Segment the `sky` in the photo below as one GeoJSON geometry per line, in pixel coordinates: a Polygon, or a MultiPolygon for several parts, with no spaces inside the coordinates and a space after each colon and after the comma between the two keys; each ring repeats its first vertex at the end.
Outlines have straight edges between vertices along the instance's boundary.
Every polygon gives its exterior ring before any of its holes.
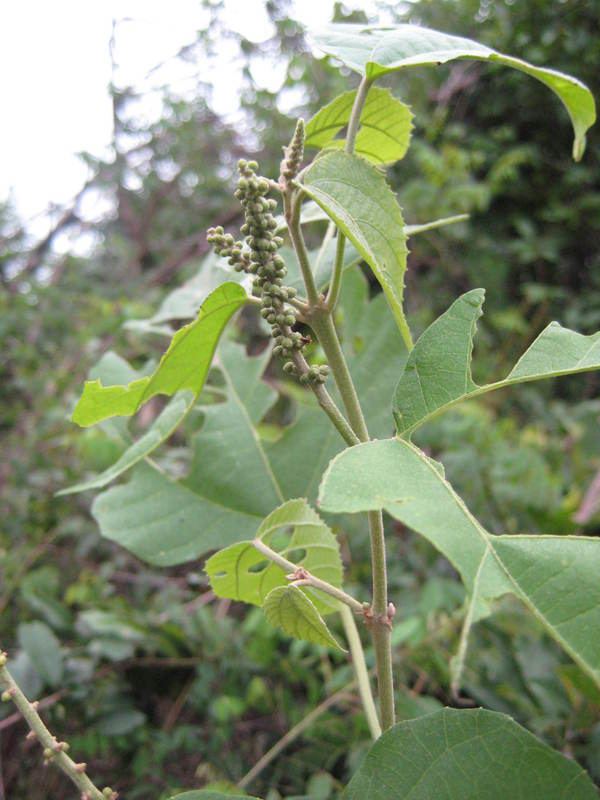
{"type": "MultiPolygon", "coordinates": [[[[111,75],[109,48],[113,19],[119,20],[116,40],[117,84],[148,88],[159,83],[183,89],[190,78],[183,65],[172,62],[157,72],[151,69],[175,54],[184,45],[194,39],[194,32],[204,26],[205,16],[197,0],[33,0],[3,3],[0,13],[0,97],[3,113],[0,155],[0,199],[11,196],[21,217],[30,222],[30,229],[41,235],[48,222],[45,213],[50,204],[68,204],[87,178],[87,169],[75,155],[83,150],[99,156],[107,153],[112,131],[111,107],[107,90],[111,75]]],[[[229,26],[254,41],[261,41],[271,32],[263,0],[225,0],[225,18],[229,26]]],[[[313,27],[328,22],[334,0],[295,0],[295,18],[313,27]]],[[[236,70],[229,54],[224,48],[219,95],[226,111],[235,106],[236,70]]],[[[155,114],[151,92],[141,113],[155,114]]],[[[372,7],[374,2],[347,3],[351,6],[372,7]]]]}

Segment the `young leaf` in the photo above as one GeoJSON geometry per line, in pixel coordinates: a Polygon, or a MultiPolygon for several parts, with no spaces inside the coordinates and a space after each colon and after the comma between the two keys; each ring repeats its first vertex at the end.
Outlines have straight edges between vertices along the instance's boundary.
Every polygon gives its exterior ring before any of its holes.
{"type": "Polygon", "coordinates": [[[410,342],[410,333],[404,316],[403,305],[404,278],[407,254],[406,237],[401,210],[384,177],[378,169],[360,157],[341,152],[325,153],[311,165],[304,176],[303,187],[307,194],[319,204],[348,238],[371,268],[382,288],[405,341],[410,342]]]}
{"type": "Polygon", "coordinates": [[[459,710],[447,708],[425,716],[398,724],[383,734],[372,746],[343,795],[344,800],[449,800],[507,800],[512,797],[533,800],[593,800],[598,796],[591,780],[576,762],[553,750],[506,715],[481,709],[459,710]]]}
{"type": "Polygon", "coordinates": [[[473,608],[469,610],[469,625],[488,612],[489,602],[509,592],[520,598],[546,628],[550,634],[595,681],[600,684],[600,638],[589,634],[600,626],[600,586],[597,579],[600,569],[600,539],[575,536],[498,536],[488,533],[471,514],[431,459],[406,440],[393,439],[366,443],[346,450],[332,461],[323,479],[320,495],[320,506],[326,512],[353,512],[382,509],[426,538],[448,558],[460,574],[470,596],[473,608]]]}
{"type": "Polygon", "coordinates": [[[197,396],[201,390],[220,336],[228,320],[246,301],[246,294],[242,287],[233,283],[224,283],[209,295],[195,321],[176,332],[167,351],[152,375],[136,380],[125,386],[103,386],[99,380],[86,382],[83,393],[73,413],[73,421],[85,428],[110,417],[132,415],[149,399],[158,394],[172,395],[181,390],[191,390],[197,396]]]}
{"type": "MultiPolygon", "coordinates": [[[[413,116],[408,107],[385,89],[374,88],[369,92],[361,114],[360,125],[355,144],[355,152],[376,164],[390,164],[403,158],[409,146],[413,116]]],[[[356,91],[349,91],[339,96],[320,110],[307,124],[305,146],[319,148],[343,148],[345,140],[334,137],[349,123],[356,91]]]]}
{"type": "Polygon", "coordinates": [[[372,80],[405,67],[445,63],[457,59],[472,59],[504,64],[526,73],[539,80],[554,92],[564,104],[571,119],[575,136],[572,155],[577,161],[581,158],[585,149],[585,133],[595,121],[596,116],[594,99],[587,87],[575,78],[554,70],[537,67],[525,61],[502,54],[486,46],[472,40],[409,24],[385,27],[339,24],[332,24],[314,33],[312,37],[316,46],[326,53],[335,57],[352,69],[372,80]]]}
{"type": "Polygon", "coordinates": [[[395,393],[393,408],[398,434],[407,435],[432,417],[463,400],[512,385],[552,377],[600,369],[600,332],[589,336],[564,328],[555,322],[550,323],[521,357],[511,372],[502,380],[482,386],[475,385],[471,373],[472,350],[477,321],[480,316],[485,294],[483,289],[475,289],[463,295],[421,335],[410,354],[395,393]]]}
{"type": "MultiPolygon", "coordinates": [[[[343,573],[338,541],[329,528],[303,498],[287,502],[269,514],[257,530],[255,538],[270,546],[281,556],[304,568],[316,576],[337,587],[341,586],[343,573]],[[271,543],[279,530],[293,527],[293,533],[283,542],[271,543]]],[[[264,555],[255,548],[252,541],[244,541],[225,548],[209,558],[205,566],[213,591],[219,596],[262,606],[266,597],[274,588],[287,585],[286,571],[271,561],[266,560],[264,555]]],[[[330,613],[337,609],[337,603],[322,593],[308,590],[320,613],[330,613]]]]}
{"type": "Polygon", "coordinates": [[[295,638],[344,651],[342,647],[331,633],[325,622],[310,599],[300,588],[292,585],[278,587],[272,590],[265,599],[263,607],[266,616],[271,624],[282,629],[286,633],[295,638]]]}

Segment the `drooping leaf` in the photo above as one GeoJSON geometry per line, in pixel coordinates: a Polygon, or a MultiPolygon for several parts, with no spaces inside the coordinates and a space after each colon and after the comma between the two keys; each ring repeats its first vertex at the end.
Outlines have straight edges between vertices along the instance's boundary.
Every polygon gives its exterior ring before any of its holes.
{"type": "Polygon", "coordinates": [[[463,295],[421,335],[410,354],[395,393],[393,408],[398,434],[407,435],[437,414],[463,400],[512,385],[547,378],[600,369],[600,333],[586,336],[565,328],[555,322],[550,323],[521,357],[511,372],[502,380],[481,386],[474,383],[471,372],[472,351],[477,320],[481,316],[485,293],[483,289],[475,289],[463,295]]]}
{"type": "Polygon", "coordinates": [[[241,286],[231,283],[224,283],[209,295],[195,321],[179,330],[174,336],[168,349],[153,374],[134,381],[126,386],[103,386],[99,380],[86,382],[83,393],[73,413],[73,421],[85,427],[115,416],[131,416],[148,400],[158,394],[172,395],[181,390],[190,390],[197,396],[201,390],[220,336],[228,320],[246,301],[246,294],[241,286]]]}
{"type": "MultiPolygon", "coordinates": [[[[342,567],[338,541],[329,528],[304,499],[295,499],[285,503],[268,515],[257,530],[254,538],[273,548],[278,554],[338,588],[342,582],[342,567]],[[274,537],[283,529],[293,528],[292,536],[285,536],[285,541],[273,544],[274,537]]],[[[252,541],[243,541],[221,550],[209,558],[205,566],[213,591],[219,596],[262,606],[268,594],[276,587],[287,586],[286,571],[271,561],[255,548],[252,541]]],[[[337,609],[337,602],[320,592],[304,588],[310,595],[320,613],[329,613],[337,609]]]]}
{"type": "Polygon", "coordinates": [[[373,80],[394,71],[413,66],[440,64],[457,59],[473,59],[506,65],[526,73],[539,80],[554,92],[564,104],[572,122],[575,136],[572,155],[577,161],[582,157],[585,147],[585,133],[595,121],[596,117],[594,98],[587,87],[575,78],[554,70],[537,67],[523,60],[502,54],[473,40],[409,24],[385,27],[338,24],[332,24],[314,33],[312,38],[317,47],[338,59],[352,69],[373,80]]]}
{"type": "Polygon", "coordinates": [[[481,709],[459,710],[447,708],[429,715],[397,724],[374,743],[343,795],[344,800],[476,800],[504,800],[520,798],[531,800],[594,800],[597,794],[591,780],[576,762],[553,750],[506,715],[481,709]]]}
{"type": "Polygon", "coordinates": [[[448,558],[460,574],[472,602],[467,621],[469,625],[488,612],[490,601],[510,591],[522,600],[558,643],[596,682],[600,684],[600,638],[590,634],[600,626],[600,539],[574,536],[496,536],[486,531],[471,514],[431,459],[409,442],[397,439],[362,444],[346,450],[332,461],[323,479],[320,495],[320,508],[332,512],[353,512],[382,509],[426,538],[448,558]]]}
{"type": "Polygon", "coordinates": [[[266,616],[271,624],[282,629],[286,633],[294,638],[341,650],[343,649],[332,634],[311,600],[300,588],[292,585],[278,587],[272,590],[265,599],[263,607],[266,616]]]}
{"type": "Polygon", "coordinates": [[[125,472],[133,467],[153,452],[174,433],[190,410],[195,400],[195,393],[188,391],[184,391],[176,395],[142,436],[125,451],[115,463],[98,475],[88,480],[59,491],[57,495],[66,495],[104,487],[125,472]]]}
{"type": "Polygon", "coordinates": [[[407,253],[406,238],[401,210],[385,178],[378,169],[360,157],[341,152],[326,153],[314,162],[305,173],[302,185],[307,194],[319,204],[348,238],[371,268],[382,288],[405,341],[410,342],[410,334],[403,312],[403,295],[407,253]]]}
{"type": "Polygon", "coordinates": [[[20,646],[24,650],[36,671],[48,686],[55,687],[60,684],[63,674],[63,657],[58,639],[53,632],[45,623],[35,621],[27,623],[21,623],[18,628],[18,638],[20,646]]]}
{"type": "MultiPolygon", "coordinates": [[[[372,88],[367,96],[360,118],[360,126],[355,143],[355,152],[376,164],[390,164],[403,158],[409,146],[412,123],[412,114],[407,106],[385,89],[372,88]]],[[[335,137],[348,124],[357,91],[349,91],[339,96],[320,110],[307,124],[305,146],[319,148],[342,148],[346,141],[335,137]]]]}

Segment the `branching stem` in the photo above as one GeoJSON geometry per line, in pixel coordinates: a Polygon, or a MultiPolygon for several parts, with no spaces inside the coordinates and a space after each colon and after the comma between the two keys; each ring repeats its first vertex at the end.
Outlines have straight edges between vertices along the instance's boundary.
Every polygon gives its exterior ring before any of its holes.
{"type": "Polygon", "coordinates": [[[86,765],[82,763],[78,764],[69,757],[66,752],[66,743],[58,741],[47,728],[37,711],[35,703],[30,703],[13,678],[6,666],[6,654],[0,651],[0,686],[6,699],[10,699],[16,706],[27,723],[31,731],[31,735],[37,739],[43,748],[46,759],[56,764],[75,785],[81,791],[81,797],[87,800],[115,800],[117,795],[108,788],[101,791],[95,786],[85,772],[86,765]]]}
{"type": "Polygon", "coordinates": [[[291,582],[304,586],[309,586],[319,590],[338,600],[349,607],[356,613],[364,614],[364,605],[342,590],[323,580],[315,576],[299,565],[295,564],[279,554],[259,539],[254,539],[252,543],[255,548],[264,555],[287,572],[291,582]],[[297,580],[293,577],[297,575],[297,580]]]}

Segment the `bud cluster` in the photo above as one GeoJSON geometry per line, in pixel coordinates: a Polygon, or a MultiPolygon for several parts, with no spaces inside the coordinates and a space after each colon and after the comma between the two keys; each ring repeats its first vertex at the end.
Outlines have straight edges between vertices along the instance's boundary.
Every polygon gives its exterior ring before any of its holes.
{"type": "MultiPolygon", "coordinates": [[[[296,288],[283,286],[283,280],[287,272],[283,258],[277,252],[284,240],[277,234],[277,223],[273,213],[277,205],[275,200],[266,197],[270,189],[269,180],[255,175],[259,165],[254,161],[239,160],[238,165],[240,176],[235,194],[244,209],[245,221],[240,230],[245,238],[245,244],[235,240],[231,234],[225,234],[222,227],[209,229],[207,238],[219,255],[226,256],[235,268],[255,275],[253,285],[261,297],[261,315],[270,326],[275,343],[273,353],[285,359],[290,359],[295,351],[302,351],[308,340],[292,328],[297,322],[296,310],[288,302],[297,296],[296,288]]],[[[302,383],[322,383],[327,379],[328,367],[313,367],[300,377],[302,383]]],[[[298,374],[293,360],[287,360],[283,369],[289,374],[298,374]]]]}
{"type": "Polygon", "coordinates": [[[303,158],[304,152],[305,129],[303,119],[299,119],[296,126],[292,139],[289,145],[284,148],[284,157],[281,163],[280,170],[281,170],[280,183],[284,186],[296,177],[299,173],[303,158]]]}

